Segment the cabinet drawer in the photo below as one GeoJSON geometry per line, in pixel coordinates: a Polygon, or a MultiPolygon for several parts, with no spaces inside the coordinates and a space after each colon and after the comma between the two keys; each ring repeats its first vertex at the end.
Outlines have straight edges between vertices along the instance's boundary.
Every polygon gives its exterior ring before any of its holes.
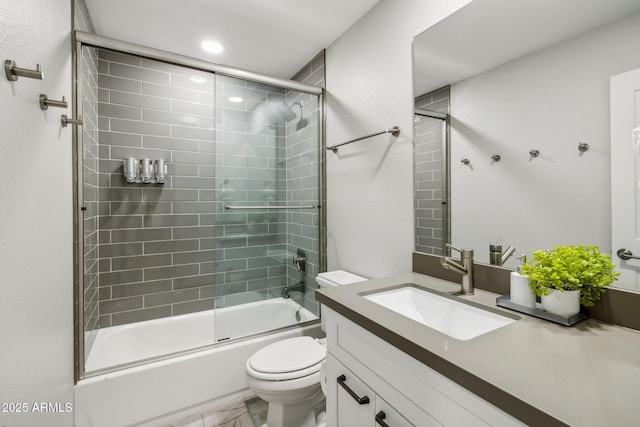
{"type": "Polygon", "coordinates": [[[385,401],[380,396],[376,396],[375,415],[374,419],[376,423],[376,427],[414,427],[418,426],[421,427],[427,424],[422,423],[420,424],[412,424],[389,404],[385,401]]]}

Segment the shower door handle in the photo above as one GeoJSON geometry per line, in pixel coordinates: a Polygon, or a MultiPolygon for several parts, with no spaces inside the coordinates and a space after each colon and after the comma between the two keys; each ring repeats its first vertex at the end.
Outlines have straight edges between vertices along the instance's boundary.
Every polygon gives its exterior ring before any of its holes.
{"type": "Polygon", "coordinates": [[[340,375],[337,379],[338,384],[340,384],[349,395],[360,405],[367,404],[371,401],[369,399],[366,395],[361,397],[356,394],[345,382],[347,377],[343,374],[344,375],[340,375]]]}

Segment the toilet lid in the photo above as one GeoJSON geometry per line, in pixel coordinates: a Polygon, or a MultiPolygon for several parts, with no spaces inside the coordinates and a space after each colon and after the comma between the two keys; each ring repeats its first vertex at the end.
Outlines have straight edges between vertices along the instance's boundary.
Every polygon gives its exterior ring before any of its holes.
{"type": "Polygon", "coordinates": [[[300,337],[290,338],[270,344],[255,353],[249,360],[249,364],[252,369],[258,372],[274,374],[281,373],[293,372],[302,370],[322,362],[326,356],[326,348],[310,337],[304,336],[300,337]]]}

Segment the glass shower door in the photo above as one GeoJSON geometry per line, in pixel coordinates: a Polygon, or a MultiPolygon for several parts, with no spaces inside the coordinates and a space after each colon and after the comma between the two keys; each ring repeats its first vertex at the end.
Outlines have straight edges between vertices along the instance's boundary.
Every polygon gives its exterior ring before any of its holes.
{"type": "Polygon", "coordinates": [[[198,70],[112,50],[83,46],[78,64],[80,113],[84,120],[78,146],[79,264],[79,287],[83,308],[80,353],[85,364],[83,372],[95,373],[208,346],[219,342],[279,329],[317,319],[318,308],[313,295],[319,263],[319,189],[320,105],[318,96],[198,70]]]}
{"type": "Polygon", "coordinates": [[[216,220],[215,229],[216,335],[218,340],[232,339],[280,328],[313,319],[314,315],[303,307],[313,300],[314,278],[318,268],[318,146],[318,97],[230,77],[218,76],[218,93],[216,109],[216,220]],[[292,262],[298,256],[298,265],[292,262]]]}
{"type": "Polygon", "coordinates": [[[92,371],[175,353],[215,343],[214,325],[213,219],[215,74],[128,54],[84,46],[82,50],[82,113],[84,121],[80,159],[82,164],[81,189],[82,222],[84,246],[84,332],[86,371],[92,371]],[[205,313],[208,309],[211,314],[189,317],[193,313],[205,313]]]}

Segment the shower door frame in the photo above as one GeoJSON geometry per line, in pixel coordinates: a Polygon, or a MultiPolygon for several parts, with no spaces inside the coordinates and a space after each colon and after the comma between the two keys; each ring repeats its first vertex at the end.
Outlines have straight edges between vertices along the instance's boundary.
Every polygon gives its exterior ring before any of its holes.
{"type": "MultiPolygon", "coordinates": [[[[72,34],[72,82],[72,116],[80,119],[83,115],[82,58],[82,47],[89,47],[109,50],[129,54],[204,71],[297,91],[318,96],[318,112],[319,116],[318,135],[319,146],[317,159],[319,171],[318,175],[319,195],[318,205],[319,221],[318,227],[319,239],[319,271],[326,271],[326,134],[326,102],[324,88],[309,85],[292,80],[286,80],[165,51],[75,30],[72,34]]],[[[74,384],[85,377],[84,286],[84,232],[83,213],[84,209],[83,172],[83,148],[82,132],[74,125],[72,134],[73,188],[74,258],[74,384]]]]}

